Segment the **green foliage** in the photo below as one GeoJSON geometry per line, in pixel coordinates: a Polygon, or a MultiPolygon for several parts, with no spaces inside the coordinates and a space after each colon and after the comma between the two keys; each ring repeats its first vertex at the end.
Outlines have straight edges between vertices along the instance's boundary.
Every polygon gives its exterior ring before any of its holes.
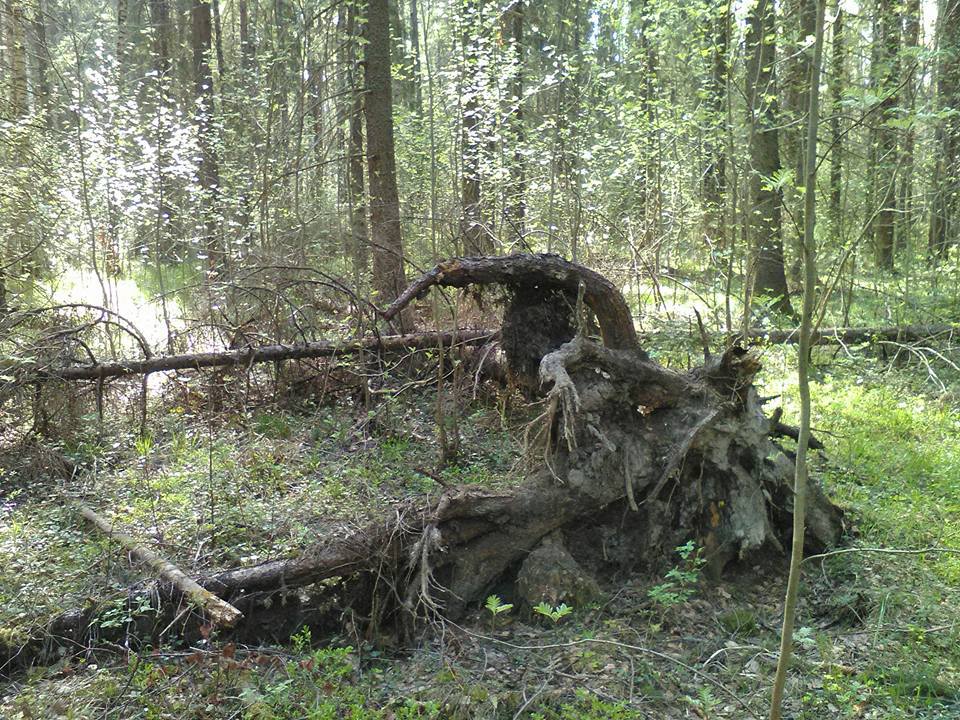
{"type": "Polygon", "coordinates": [[[562,704],[558,710],[549,709],[538,712],[531,715],[531,720],[632,720],[636,717],[636,713],[625,701],[611,701],[600,698],[584,689],[577,689],[574,702],[562,704]]]}
{"type": "Polygon", "coordinates": [[[104,629],[124,627],[139,617],[145,614],[155,612],[148,598],[140,597],[136,605],[132,605],[126,598],[119,599],[97,615],[96,622],[99,627],[104,629]]]}
{"type": "Polygon", "coordinates": [[[501,598],[497,595],[491,595],[487,597],[484,605],[485,609],[491,614],[491,627],[496,627],[496,620],[500,615],[509,613],[515,606],[511,603],[503,603],[501,598]]]}
{"type": "Polygon", "coordinates": [[[553,607],[546,602],[542,602],[533,607],[534,612],[551,620],[556,624],[559,620],[573,612],[573,608],[563,603],[555,607],[553,607]]]}
{"type": "Polygon", "coordinates": [[[277,440],[288,439],[292,433],[292,429],[288,419],[284,416],[279,414],[263,413],[259,413],[254,417],[253,426],[254,431],[261,435],[273,440],[277,440]]]}
{"type": "MultiPolygon", "coordinates": [[[[757,619],[755,613],[749,609],[741,608],[736,608],[718,617],[721,626],[728,634],[738,637],[745,637],[754,633],[758,628],[757,619]]],[[[799,631],[795,631],[795,641],[799,631]]]]}
{"type": "Polygon", "coordinates": [[[664,611],[684,603],[690,599],[696,591],[696,586],[699,581],[702,567],[705,561],[701,556],[702,548],[698,548],[694,542],[691,540],[675,549],[682,561],[680,565],[674,567],[665,574],[666,581],[656,585],[649,589],[648,596],[664,611]]]}

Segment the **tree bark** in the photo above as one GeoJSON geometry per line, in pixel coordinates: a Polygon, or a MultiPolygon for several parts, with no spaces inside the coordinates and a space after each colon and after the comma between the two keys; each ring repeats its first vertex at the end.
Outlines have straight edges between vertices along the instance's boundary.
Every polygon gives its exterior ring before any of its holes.
{"type": "MultiPolygon", "coordinates": [[[[390,32],[388,0],[367,0],[365,62],[366,93],[364,107],[367,135],[367,160],[370,206],[371,241],[373,253],[373,285],[378,303],[392,302],[401,293],[405,284],[404,255],[397,184],[392,111],[390,32]]],[[[401,329],[408,329],[412,324],[412,319],[400,316],[401,329]]]]}
{"type": "Polygon", "coordinates": [[[832,42],[831,73],[829,79],[831,109],[830,126],[832,140],[830,150],[830,199],[829,212],[832,234],[835,241],[843,237],[843,220],[842,216],[843,186],[844,136],[841,125],[843,94],[846,84],[846,45],[844,31],[844,14],[841,0],[836,0],[835,17],[832,27],[832,42]]]}
{"type": "Polygon", "coordinates": [[[127,18],[128,20],[128,4],[127,0],[117,0],[116,6],[117,28],[116,53],[117,65],[119,84],[123,87],[125,74],[124,70],[128,39],[127,18]]]}
{"type": "Polygon", "coordinates": [[[9,59],[9,89],[8,104],[10,116],[18,118],[26,114],[28,110],[28,90],[24,16],[22,6],[19,0],[6,0],[6,42],[9,59]]]}
{"type": "Polygon", "coordinates": [[[43,0],[35,0],[32,6],[30,23],[32,28],[31,40],[33,57],[35,106],[36,112],[43,115],[46,126],[51,129],[54,125],[50,100],[49,57],[46,28],[46,17],[43,0]]]}
{"type": "Polygon", "coordinates": [[[730,17],[725,6],[722,12],[717,12],[714,20],[712,38],[712,67],[707,89],[707,103],[711,114],[709,124],[712,131],[708,137],[706,150],[707,164],[703,174],[702,189],[704,220],[704,234],[711,244],[721,247],[726,246],[724,215],[726,191],[726,156],[723,145],[725,95],[728,81],[728,40],[730,17]]]}
{"type": "Polygon", "coordinates": [[[776,103],[776,78],[774,70],[776,57],[775,39],[776,35],[774,0],[759,0],[749,12],[747,36],[748,57],[746,82],[749,118],[751,127],[749,148],[750,164],[750,194],[749,221],[754,269],[752,287],[754,293],[761,293],[773,299],[775,309],[792,314],[785,274],[782,231],[782,192],[769,184],[781,171],[776,103]]]}
{"type": "Polygon", "coordinates": [[[940,118],[937,125],[935,146],[938,148],[932,186],[932,197],[928,235],[928,249],[931,260],[936,262],[946,258],[950,245],[955,243],[960,227],[960,114],[953,111],[960,106],[960,0],[942,0],[937,21],[938,50],[937,75],[937,108],[946,116],[940,118]]]}
{"type": "Polygon", "coordinates": [[[347,6],[346,29],[348,36],[346,49],[350,97],[348,139],[347,182],[350,222],[350,254],[356,288],[364,288],[368,283],[369,249],[370,242],[367,220],[367,210],[364,179],[363,104],[363,85],[361,69],[357,56],[359,51],[361,36],[355,4],[347,6]]]}
{"type": "Polygon", "coordinates": [[[158,76],[162,80],[168,79],[172,67],[170,45],[173,32],[173,26],[170,14],[170,0],[149,0],[153,42],[153,64],[158,76]]]}
{"type": "Polygon", "coordinates": [[[209,0],[191,0],[191,44],[193,56],[193,80],[197,104],[196,119],[198,138],[201,154],[198,173],[201,190],[202,244],[207,255],[207,264],[214,271],[222,271],[225,254],[219,234],[219,167],[217,158],[214,119],[215,114],[213,77],[210,66],[210,58],[212,51],[212,21],[209,0]]]}
{"type": "Polygon", "coordinates": [[[422,81],[422,75],[420,55],[420,25],[419,12],[417,0],[410,0],[409,10],[410,26],[410,34],[412,69],[412,80],[414,92],[414,110],[418,117],[423,116],[422,81]]]}
{"type": "Polygon", "coordinates": [[[253,70],[255,62],[255,49],[250,31],[249,12],[247,0],[238,0],[238,10],[240,53],[241,53],[240,62],[241,67],[248,72],[253,70]]]}
{"type": "Polygon", "coordinates": [[[810,92],[809,84],[810,72],[810,47],[805,47],[809,37],[814,36],[817,0],[794,0],[784,9],[784,27],[786,60],[782,86],[785,102],[781,122],[785,127],[781,134],[781,146],[786,165],[794,170],[794,183],[788,183],[785,204],[790,210],[786,233],[794,253],[794,260],[789,266],[788,277],[796,283],[800,283],[803,250],[802,239],[804,224],[804,199],[800,189],[804,182],[805,131],[810,92]]]}
{"type": "Polygon", "coordinates": [[[901,65],[903,69],[903,110],[911,121],[903,133],[900,162],[902,169],[898,203],[897,229],[896,233],[897,243],[900,247],[909,247],[914,225],[914,183],[916,131],[912,120],[915,114],[918,89],[917,77],[921,14],[920,0],[907,0],[904,7],[904,21],[901,65]]]}
{"type": "MultiPolygon", "coordinates": [[[[878,208],[872,228],[876,262],[878,267],[886,271],[893,271],[895,266],[895,247],[897,155],[897,133],[890,123],[896,119],[898,99],[895,89],[900,82],[899,61],[900,35],[900,17],[897,3],[892,0],[879,0],[877,8],[878,17],[875,26],[878,35],[874,39],[871,75],[875,91],[882,94],[880,109],[876,116],[877,123],[873,130],[870,176],[875,184],[874,198],[878,208]]],[[[873,208],[868,208],[868,212],[873,212],[873,208]]]]}
{"type": "Polygon", "coordinates": [[[508,86],[506,131],[502,141],[508,144],[505,150],[509,157],[509,181],[505,192],[504,217],[511,244],[522,243],[525,233],[526,203],[526,173],[524,151],[526,137],[524,115],[524,65],[525,61],[524,38],[525,0],[513,0],[503,14],[503,36],[508,39],[508,49],[510,81],[508,86]]]}
{"type": "Polygon", "coordinates": [[[481,134],[481,110],[480,97],[483,89],[481,83],[483,77],[479,64],[479,44],[482,31],[481,11],[483,0],[465,0],[461,5],[460,25],[461,63],[460,79],[461,107],[461,209],[460,229],[464,253],[468,255],[492,255],[492,237],[484,223],[481,202],[481,160],[483,141],[481,134]]]}

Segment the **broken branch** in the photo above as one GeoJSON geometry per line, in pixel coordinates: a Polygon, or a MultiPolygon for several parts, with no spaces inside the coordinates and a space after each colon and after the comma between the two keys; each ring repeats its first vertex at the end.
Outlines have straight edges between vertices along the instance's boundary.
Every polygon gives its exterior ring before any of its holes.
{"type": "Polygon", "coordinates": [[[117,530],[113,524],[82,503],[75,500],[72,504],[85,519],[109,537],[117,541],[136,558],[147,565],[162,578],[173,585],[187,598],[206,612],[215,627],[232,628],[243,616],[239,610],[200,585],[188,576],[179,568],[136,541],[133,537],[117,530]]]}

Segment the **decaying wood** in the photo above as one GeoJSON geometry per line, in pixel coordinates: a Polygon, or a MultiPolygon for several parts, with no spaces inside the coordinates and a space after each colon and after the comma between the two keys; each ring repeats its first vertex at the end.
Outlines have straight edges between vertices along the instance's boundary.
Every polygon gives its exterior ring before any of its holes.
{"type": "MultiPolygon", "coordinates": [[[[783,407],[776,408],[770,418],[770,435],[773,437],[788,437],[796,441],[799,441],[799,430],[797,427],[785,424],[781,420],[783,412],[783,407]]],[[[808,447],[812,449],[825,449],[824,443],[811,433],[808,439],[808,447]]]]}
{"type": "Polygon", "coordinates": [[[457,258],[441,263],[410,284],[384,312],[383,316],[389,320],[415,299],[421,297],[430,288],[436,286],[461,288],[471,285],[497,284],[515,288],[547,287],[566,290],[576,297],[582,285],[584,302],[595,314],[605,346],[615,349],[637,349],[639,345],[630,310],[618,288],[603,276],[588,268],[565,260],[557,255],[514,254],[500,257],[477,257],[457,258]]]}
{"type": "Polygon", "coordinates": [[[432,332],[366,338],[342,342],[322,341],[293,345],[275,345],[253,346],[230,351],[156,356],[151,358],[82,365],[71,365],[60,367],[35,367],[21,364],[7,369],[19,382],[52,379],[71,381],[80,380],[91,380],[177,370],[192,370],[214,367],[248,367],[252,364],[288,360],[329,357],[367,352],[432,349],[440,346],[484,344],[497,333],[480,329],[463,329],[458,331],[432,332]]]}
{"type": "Polygon", "coordinates": [[[147,565],[163,579],[173,585],[187,599],[203,610],[214,627],[225,628],[233,628],[244,616],[239,610],[199,584],[180,569],[141,544],[133,537],[116,529],[114,525],[84,504],[74,500],[73,504],[81,516],[109,537],[116,541],[136,558],[147,565]]]}

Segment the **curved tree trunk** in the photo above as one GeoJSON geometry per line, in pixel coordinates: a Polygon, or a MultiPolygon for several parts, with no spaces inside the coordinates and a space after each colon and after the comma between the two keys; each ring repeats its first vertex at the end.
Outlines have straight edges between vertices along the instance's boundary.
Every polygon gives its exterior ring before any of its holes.
{"type": "MultiPolygon", "coordinates": [[[[546,316],[562,317],[571,312],[563,304],[577,288],[585,305],[595,312],[605,344],[572,333],[541,355],[538,380],[548,394],[535,445],[543,463],[522,485],[507,494],[451,490],[427,515],[420,554],[402,550],[398,557],[416,556],[418,572],[436,580],[443,589],[435,599],[453,616],[519,568],[522,575],[527,556],[542,542],[562,540],[586,575],[601,575],[653,564],[689,538],[702,546],[716,574],[729,562],[763,549],[782,552],[790,537],[794,464],[790,454],[769,438],[782,426],[778,417],[766,418],[752,380],[760,366],[754,356],[736,346],[688,373],[677,373],[650,360],[637,341],[625,302],[617,288],[599,274],[555,256],[516,255],[502,258],[462,258],[443,263],[413,283],[385,313],[389,317],[433,285],[460,287],[473,283],[502,283],[513,291],[502,332],[508,363],[528,362],[530,358],[507,347],[511,332],[537,338],[540,327],[508,327],[527,319],[542,325],[546,316]],[[534,316],[517,311],[531,309],[532,294],[555,305],[534,316]]],[[[839,540],[842,514],[812,482],[807,540],[812,547],[827,547],[839,540]]]]}

